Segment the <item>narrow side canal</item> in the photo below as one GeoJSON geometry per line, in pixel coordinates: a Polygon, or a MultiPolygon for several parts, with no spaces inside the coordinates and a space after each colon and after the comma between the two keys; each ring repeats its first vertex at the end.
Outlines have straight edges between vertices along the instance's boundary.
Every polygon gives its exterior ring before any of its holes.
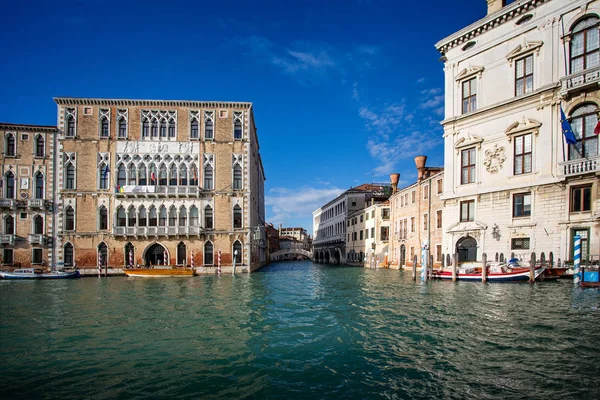
{"type": "Polygon", "coordinates": [[[304,262],[276,263],[250,275],[152,279],[116,277],[57,281],[0,281],[0,397],[6,399],[56,398],[67,399],[95,398],[284,399],[330,398],[357,399],[450,398],[525,399],[596,399],[600,397],[600,290],[574,288],[572,282],[563,281],[534,284],[495,284],[439,282],[413,283],[409,272],[326,266],[304,262]]]}

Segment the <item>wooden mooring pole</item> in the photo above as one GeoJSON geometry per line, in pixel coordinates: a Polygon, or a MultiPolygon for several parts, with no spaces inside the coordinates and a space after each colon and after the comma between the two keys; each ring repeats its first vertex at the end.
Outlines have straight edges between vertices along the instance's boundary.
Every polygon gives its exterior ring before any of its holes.
{"type": "Polygon", "coordinates": [[[455,253],[453,257],[452,270],[452,281],[455,282],[456,282],[457,278],[457,267],[458,257],[458,253],[455,253]]]}
{"type": "Polygon", "coordinates": [[[531,254],[530,267],[530,278],[529,282],[532,283],[534,283],[535,279],[535,269],[536,257],[535,252],[532,252],[531,254]]]}
{"type": "Polygon", "coordinates": [[[416,271],[417,259],[418,259],[416,255],[413,257],[412,274],[412,280],[415,281],[416,279],[416,271]]]}
{"type": "Polygon", "coordinates": [[[481,277],[482,275],[482,282],[485,283],[487,282],[487,254],[483,252],[482,259],[483,264],[482,268],[482,272],[481,277]]]}

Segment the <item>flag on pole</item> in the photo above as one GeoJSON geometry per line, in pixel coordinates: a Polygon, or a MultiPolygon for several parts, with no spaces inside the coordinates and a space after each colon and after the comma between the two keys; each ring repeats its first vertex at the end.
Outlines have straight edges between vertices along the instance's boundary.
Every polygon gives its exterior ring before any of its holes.
{"type": "Polygon", "coordinates": [[[562,106],[560,106],[561,118],[561,124],[562,132],[564,136],[567,143],[570,144],[576,144],[577,142],[576,138],[573,132],[572,128],[563,111],[562,106]]]}
{"type": "Polygon", "coordinates": [[[594,134],[599,135],[600,133],[600,119],[599,119],[594,130],[594,134]]]}
{"type": "Polygon", "coordinates": [[[106,179],[110,171],[109,167],[107,164],[103,172],[103,178],[106,179]]]}

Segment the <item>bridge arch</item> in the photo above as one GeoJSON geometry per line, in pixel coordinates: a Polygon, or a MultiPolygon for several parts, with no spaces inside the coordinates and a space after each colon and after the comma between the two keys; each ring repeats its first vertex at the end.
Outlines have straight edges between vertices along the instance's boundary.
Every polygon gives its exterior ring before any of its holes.
{"type": "Polygon", "coordinates": [[[305,257],[312,261],[315,259],[314,254],[306,250],[300,249],[283,249],[277,251],[270,254],[270,261],[274,261],[286,255],[300,255],[305,257]]]}

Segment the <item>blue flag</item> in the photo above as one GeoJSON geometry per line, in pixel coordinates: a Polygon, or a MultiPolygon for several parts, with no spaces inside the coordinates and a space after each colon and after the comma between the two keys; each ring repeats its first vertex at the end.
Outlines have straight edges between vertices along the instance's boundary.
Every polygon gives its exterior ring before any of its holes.
{"type": "Polygon", "coordinates": [[[575,144],[578,142],[577,141],[570,124],[567,119],[562,108],[562,106],[560,106],[561,118],[561,122],[562,132],[564,136],[567,143],[570,144],[575,144]]]}
{"type": "Polygon", "coordinates": [[[109,172],[110,172],[109,167],[107,164],[106,167],[103,172],[103,177],[105,180],[107,176],[109,172]]]}

